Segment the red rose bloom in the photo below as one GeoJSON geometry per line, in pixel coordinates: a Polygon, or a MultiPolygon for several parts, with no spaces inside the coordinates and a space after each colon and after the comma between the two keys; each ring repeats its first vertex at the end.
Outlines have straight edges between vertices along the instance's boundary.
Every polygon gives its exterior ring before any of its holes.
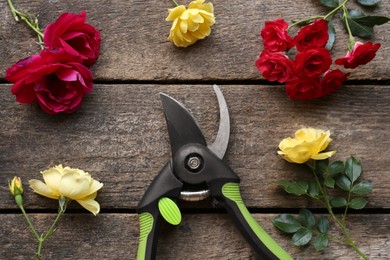
{"type": "Polygon", "coordinates": [[[293,64],[291,60],[289,60],[287,56],[280,52],[271,52],[264,50],[256,61],[256,66],[262,74],[264,78],[270,81],[277,81],[283,83],[287,81],[291,77],[293,64]]]}
{"type": "Polygon", "coordinates": [[[53,23],[49,24],[44,31],[44,43],[47,49],[51,49],[62,48],[70,55],[78,57],[82,59],[84,65],[90,66],[94,64],[99,56],[100,42],[101,40],[99,31],[92,26],[85,23],[86,17],[86,12],[82,10],[81,14],[76,14],[64,13],[53,23]]]}
{"type": "Polygon", "coordinates": [[[11,89],[12,94],[16,95],[16,100],[21,103],[31,103],[37,100],[41,108],[46,112],[50,114],[56,114],[61,112],[70,113],[78,109],[81,105],[83,95],[88,93],[93,89],[92,75],[91,71],[72,56],[64,52],[55,52],[44,50],[38,55],[34,55],[25,59],[21,60],[11,67],[6,72],[6,79],[11,82],[15,83],[11,89]]]}
{"type": "Polygon", "coordinates": [[[320,80],[318,76],[317,78],[307,79],[301,79],[297,78],[293,80],[286,83],[286,91],[289,98],[293,99],[308,100],[318,98],[324,95],[325,94],[321,91],[320,84],[320,80]]]}
{"type": "Polygon", "coordinates": [[[329,69],[330,65],[332,64],[332,60],[330,54],[328,50],[324,48],[319,48],[315,49],[310,49],[303,52],[298,53],[295,58],[294,65],[294,70],[296,74],[301,78],[307,78],[305,79],[317,77],[329,69]]]}
{"type": "Polygon", "coordinates": [[[261,36],[263,39],[264,48],[272,52],[277,52],[284,51],[293,47],[293,39],[289,36],[287,32],[288,24],[282,19],[277,19],[274,21],[269,21],[265,22],[265,26],[261,31],[261,36]]]}
{"type": "Polygon", "coordinates": [[[340,58],[335,61],[335,64],[339,65],[343,65],[345,68],[349,68],[353,69],[360,65],[362,65],[366,64],[372,60],[376,55],[377,50],[382,46],[378,43],[373,45],[371,42],[364,43],[364,44],[360,42],[356,42],[352,51],[347,53],[344,57],[340,58]]]}
{"type": "Polygon", "coordinates": [[[296,45],[297,50],[301,52],[311,48],[323,48],[325,47],[329,37],[328,30],[328,25],[326,21],[322,19],[316,20],[313,24],[302,27],[295,38],[294,37],[294,42],[296,45]]]}
{"type": "Polygon", "coordinates": [[[338,87],[340,87],[350,74],[349,72],[345,74],[341,71],[338,69],[334,69],[336,70],[330,70],[325,73],[321,81],[321,89],[325,94],[329,94],[337,90],[338,87]]]}

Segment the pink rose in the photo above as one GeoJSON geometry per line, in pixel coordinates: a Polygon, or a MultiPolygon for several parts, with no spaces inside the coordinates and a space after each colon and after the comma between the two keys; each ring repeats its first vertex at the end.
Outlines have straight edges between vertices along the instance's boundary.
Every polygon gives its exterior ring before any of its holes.
{"type": "Polygon", "coordinates": [[[99,31],[89,24],[85,23],[86,19],[86,12],[82,10],[81,14],[64,13],[53,23],[49,24],[44,31],[44,43],[47,49],[54,49],[61,48],[70,55],[81,58],[84,65],[89,66],[93,65],[96,61],[99,55],[100,43],[101,40],[99,31]]]}
{"type": "Polygon", "coordinates": [[[6,71],[6,79],[14,84],[11,89],[12,94],[16,95],[16,101],[23,103],[31,103],[37,100],[41,108],[46,112],[50,114],[56,114],[62,112],[67,113],[71,113],[78,109],[81,105],[83,96],[91,91],[93,87],[93,80],[91,71],[86,67],[80,63],[81,60],[69,55],[61,50],[52,51],[44,50],[38,55],[33,55],[16,63],[6,71]]]}

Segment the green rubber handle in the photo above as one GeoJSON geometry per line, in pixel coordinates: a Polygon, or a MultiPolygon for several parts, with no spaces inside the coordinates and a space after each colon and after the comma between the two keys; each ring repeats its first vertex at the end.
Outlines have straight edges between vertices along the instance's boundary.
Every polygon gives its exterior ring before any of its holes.
{"type": "Polygon", "coordinates": [[[140,214],[139,213],[140,231],[139,242],[137,254],[137,260],[144,260],[148,258],[146,258],[147,250],[147,244],[149,235],[151,232],[153,228],[154,220],[153,215],[147,212],[145,212],[140,214]]]}
{"type": "Polygon", "coordinates": [[[265,259],[274,259],[289,260],[294,259],[260,226],[252,216],[246,207],[242,199],[239,188],[239,184],[231,182],[223,185],[222,189],[222,193],[225,198],[225,206],[227,210],[243,235],[257,252],[265,259]]]}

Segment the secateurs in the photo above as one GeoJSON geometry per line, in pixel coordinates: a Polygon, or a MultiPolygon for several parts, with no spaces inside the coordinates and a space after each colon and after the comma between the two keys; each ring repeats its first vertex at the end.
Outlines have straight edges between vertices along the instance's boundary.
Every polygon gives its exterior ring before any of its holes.
{"type": "Polygon", "coordinates": [[[163,220],[173,225],[178,225],[181,220],[181,213],[175,202],[180,199],[192,201],[202,199],[211,196],[224,206],[238,228],[249,243],[262,259],[293,259],[282,247],[273,240],[255,220],[248,211],[240,195],[239,186],[240,179],[222,159],[227,149],[230,132],[230,126],[229,115],[225,99],[218,86],[214,85],[214,90],[217,96],[220,110],[220,120],[219,129],[214,143],[207,145],[204,137],[194,118],[180,102],[161,92],[160,96],[165,114],[172,152],[172,159],[167,162],[148,188],[137,208],[140,224],[140,233],[137,260],[148,260],[156,258],[156,250],[159,233],[159,228],[163,220]]]}

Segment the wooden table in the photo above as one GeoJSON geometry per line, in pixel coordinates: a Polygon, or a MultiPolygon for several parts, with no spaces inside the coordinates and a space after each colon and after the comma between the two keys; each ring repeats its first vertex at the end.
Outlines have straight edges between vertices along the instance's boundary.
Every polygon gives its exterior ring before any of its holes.
{"type": "MultiPolygon", "coordinates": [[[[271,85],[263,79],[255,67],[254,62],[262,48],[259,32],[265,21],[282,17],[288,21],[326,12],[316,1],[275,1],[213,0],[217,21],[210,37],[189,48],[177,48],[165,40],[171,24],[164,21],[168,11],[173,5],[169,0],[151,1],[129,0],[103,1],[15,0],[14,4],[18,9],[38,15],[42,27],[55,20],[60,13],[87,11],[87,20],[102,32],[101,56],[93,68],[95,83],[94,91],[85,97],[82,109],[71,115],[48,116],[36,105],[20,105],[9,91],[11,85],[5,81],[5,70],[18,60],[39,51],[34,34],[21,24],[15,24],[5,0],[0,3],[0,73],[2,92],[0,100],[0,259],[33,259],[36,245],[26,226],[24,219],[8,192],[7,180],[18,174],[25,185],[25,206],[39,230],[46,230],[56,214],[57,202],[34,194],[28,187],[28,179],[41,178],[39,172],[59,163],[86,170],[105,185],[96,199],[101,203],[101,213],[95,217],[73,202],[60,223],[56,232],[43,248],[43,259],[134,259],[136,255],[139,231],[136,207],[146,189],[159,170],[170,157],[169,139],[158,93],[162,91],[171,95],[184,103],[196,117],[208,140],[213,140],[218,124],[218,105],[211,86],[216,83],[220,85],[229,106],[231,119],[231,138],[226,160],[241,178],[243,199],[257,220],[284,248],[298,259],[359,259],[351,249],[332,240],[326,252],[316,252],[313,247],[301,249],[293,246],[289,237],[281,234],[270,222],[278,213],[297,213],[299,208],[308,207],[319,215],[327,212],[319,205],[305,199],[296,199],[286,194],[273,183],[277,180],[297,178],[304,169],[285,162],[275,154],[279,141],[305,126],[332,130],[333,141],[330,148],[338,151],[334,158],[343,160],[351,154],[361,159],[364,169],[363,178],[374,185],[367,209],[352,212],[348,223],[353,237],[364,252],[372,259],[390,259],[390,184],[389,179],[390,113],[390,23],[376,28],[373,41],[383,44],[374,61],[353,71],[349,81],[336,93],[316,101],[301,102],[288,100],[284,86],[271,85]]],[[[254,253],[235,228],[224,210],[211,208],[209,200],[201,203],[181,204],[183,219],[179,227],[166,227],[159,241],[158,259],[255,259],[254,253]]],[[[337,40],[333,57],[342,57],[346,51],[347,39],[340,23],[336,20],[337,40]]],[[[374,15],[390,15],[390,2],[382,1],[378,8],[365,9],[367,13],[374,15]]],[[[331,230],[332,235],[340,235],[338,230],[334,225],[331,230]]]]}

